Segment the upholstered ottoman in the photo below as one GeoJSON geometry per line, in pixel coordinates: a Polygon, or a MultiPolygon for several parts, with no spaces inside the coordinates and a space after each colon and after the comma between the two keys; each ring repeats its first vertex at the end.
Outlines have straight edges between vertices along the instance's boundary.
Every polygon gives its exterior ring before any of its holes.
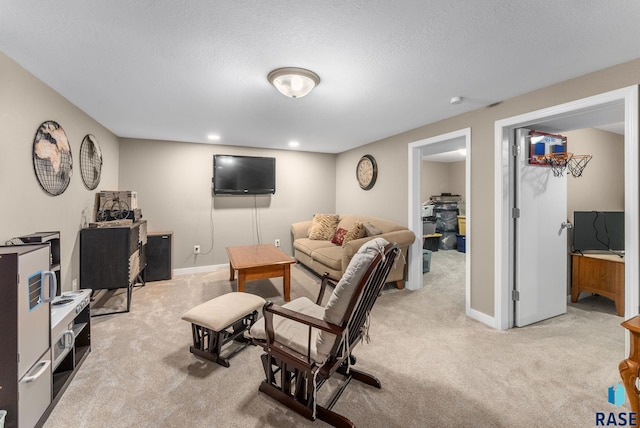
{"type": "Polygon", "coordinates": [[[250,340],[246,339],[243,335],[254,324],[258,317],[258,311],[265,303],[265,299],[252,294],[240,292],[232,292],[215,298],[194,307],[183,314],[182,319],[192,324],[193,344],[189,350],[194,354],[229,368],[229,359],[250,344],[250,340]],[[221,355],[222,347],[233,340],[244,344],[226,355],[221,355]]]}

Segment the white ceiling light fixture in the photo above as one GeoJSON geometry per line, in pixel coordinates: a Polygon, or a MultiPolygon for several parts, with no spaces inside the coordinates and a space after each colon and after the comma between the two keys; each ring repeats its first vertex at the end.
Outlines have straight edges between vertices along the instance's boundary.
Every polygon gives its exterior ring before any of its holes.
{"type": "Polygon", "coordinates": [[[293,98],[300,98],[306,96],[316,86],[320,83],[320,79],[317,74],[307,69],[291,67],[277,68],[268,74],[268,80],[279,92],[288,97],[293,98]]]}

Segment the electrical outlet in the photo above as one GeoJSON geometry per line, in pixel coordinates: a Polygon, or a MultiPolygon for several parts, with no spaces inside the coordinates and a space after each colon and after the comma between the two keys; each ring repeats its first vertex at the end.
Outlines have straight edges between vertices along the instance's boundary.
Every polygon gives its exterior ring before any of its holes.
{"type": "Polygon", "coordinates": [[[280,239],[275,239],[275,245],[276,247],[280,247],[280,239]]]}
{"type": "Polygon", "coordinates": [[[194,245],[193,252],[194,255],[197,255],[201,253],[200,245],[194,245]]]}

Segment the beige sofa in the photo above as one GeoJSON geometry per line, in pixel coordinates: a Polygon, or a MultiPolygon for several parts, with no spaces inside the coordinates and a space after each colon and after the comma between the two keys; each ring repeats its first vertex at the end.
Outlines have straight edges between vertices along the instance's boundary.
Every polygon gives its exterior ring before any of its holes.
{"type": "Polygon", "coordinates": [[[396,243],[401,249],[401,254],[389,275],[387,282],[394,282],[398,288],[403,288],[406,278],[405,267],[408,248],[415,240],[415,234],[406,227],[391,221],[374,217],[354,215],[339,215],[339,222],[336,228],[352,229],[358,221],[366,225],[369,230],[364,237],[346,242],[343,246],[337,245],[328,240],[309,239],[309,234],[312,224],[312,220],[295,223],[291,225],[292,240],[295,258],[301,263],[319,275],[327,273],[339,278],[341,277],[353,256],[364,243],[376,237],[381,237],[390,242],[396,243]],[[382,232],[376,235],[369,235],[377,232],[382,232]]]}

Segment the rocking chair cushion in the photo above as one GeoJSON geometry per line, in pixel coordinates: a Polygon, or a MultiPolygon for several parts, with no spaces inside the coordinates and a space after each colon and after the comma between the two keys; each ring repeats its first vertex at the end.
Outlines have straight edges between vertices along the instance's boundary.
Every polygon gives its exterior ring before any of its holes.
{"type": "MultiPolygon", "coordinates": [[[[273,324],[275,335],[275,340],[304,355],[307,355],[309,332],[310,328],[306,325],[274,314],[273,320],[273,324]]],[[[323,307],[316,304],[306,297],[301,297],[293,300],[281,306],[283,307],[318,319],[323,319],[325,311],[323,307]]],[[[319,329],[311,328],[311,334],[312,336],[310,341],[311,345],[310,356],[313,361],[320,362],[325,361],[328,356],[328,352],[319,353],[316,346],[319,329]]],[[[252,327],[249,333],[254,339],[267,341],[264,318],[260,318],[252,327]]],[[[336,336],[329,333],[327,335],[333,337],[334,341],[336,336]]]]}
{"type": "MultiPolygon", "coordinates": [[[[358,251],[351,260],[344,274],[334,289],[325,307],[324,320],[336,324],[340,325],[342,322],[351,299],[360,281],[376,255],[384,251],[384,247],[389,243],[383,238],[375,238],[362,245],[358,251]]],[[[318,353],[325,354],[329,354],[334,343],[336,336],[319,330],[318,345],[317,343],[318,353]]]]}

